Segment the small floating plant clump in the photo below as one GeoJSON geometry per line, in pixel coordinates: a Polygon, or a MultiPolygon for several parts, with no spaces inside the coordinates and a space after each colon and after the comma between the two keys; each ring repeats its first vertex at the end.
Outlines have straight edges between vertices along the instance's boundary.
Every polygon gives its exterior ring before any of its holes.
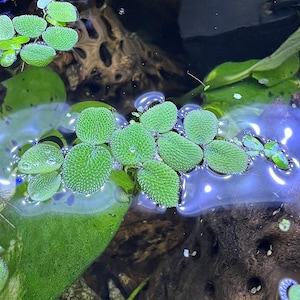
{"type": "Polygon", "coordinates": [[[65,27],[68,22],[75,22],[78,18],[77,8],[70,3],[51,0],[44,1],[37,0],[37,7],[43,10],[43,18],[36,15],[25,15],[17,16],[11,19],[5,15],[0,15],[0,26],[1,30],[0,39],[0,65],[3,67],[9,67],[16,61],[18,54],[25,63],[36,66],[41,67],[48,65],[53,60],[56,55],[56,51],[70,51],[78,41],[78,35],[75,29],[65,27]]]}
{"type": "Polygon", "coordinates": [[[129,177],[131,181],[131,192],[136,194],[139,190],[161,206],[170,207],[177,207],[180,201],[180,188],[182,181],[182,176],[196,168],[206,168],[221,175],[239,174],[247,170],[250,161],[261,153],[278,167],[285,170],[289,168],[289,161],[276,141],[268,141],[264,142],[251,135],[245,135],[240,142],[237,138],[229,142],[218,135],[218,120],[212,112],[204,110],[199,106],[193,105],[187,109],[183,108],[179,112],[172,102],[163,100],[163,94],[159,100],[153,103],[149,100],[154,94],[157,99],[157,92],[143,94],[135,103],[138,112],[132,113],[134,117],[128,124],[118,125],[117,121],[119,117],[106,107],[90,107],[82,109],[76,121],[75,128],[76,138],[73,147],[69,147],[65,154],[60,148],[46,142],[35,145],[28,149],[22,156],[18,164],[18,172],[26,174],[28,183],[27,192],[32,201],[46,201],[63,189],[67,189],[73,192],[89,195],[100,190],[109,180],[113,180],[125,190],[130,192],[126,186],[123,179],[129,177]]]}

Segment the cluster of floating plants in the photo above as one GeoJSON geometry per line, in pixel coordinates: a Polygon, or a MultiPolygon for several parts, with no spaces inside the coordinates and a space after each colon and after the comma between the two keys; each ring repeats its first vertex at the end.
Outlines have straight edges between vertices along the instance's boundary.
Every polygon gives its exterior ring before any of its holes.
{"type": "Polygon", "coordinates": [[[133,112],[133,119],[129,122],[117,122],[118,117],[110,109],[103,107],[91,107],[83,109],[76,120],[75,131],[77,137],[74,146],[65,151],[57,145],[41,142],[31,147],[22,155],[18,164],[18,172],[26,175],[27,193],[32,201],[45,201],[49,199],[62,189],[66,188],[74,192],[88,195],[100,190],[107,181],[111,179],[113,171],[118,170],[127,173],[136,184],[136,191],[141,191],[159,205],[167,207],[177,207],[180,197],[181,175],[186,173],[196,168],[207,168],[218,174],[226,175],[243,173],[248,167],[252,157],[262,154],[273,161],[278,168],[289,169],[289,162],[277,143],[273,141],[264,142],[251,135],[245,135],[241,141],[237,140],[228,141],[218,135],[218,120],[212,112],[202,109],[197,105],[189,105],[182,108],[178,111],[174,103],[165,100],[163,94],[156,92],[151,92],[141,96],[134,102],[138,112],[133,112]]]}
{"type": "Polygon", "coordinates": [[[37,7],[43,10],[43,18],[36,15],[25,15],[17,16],[11,19],[6,15],[0,15],[0,63],[2,67],[9,67],[16,61],[18,54],[25,63],[40,67],[48,65],[53,60],[56,55],[56,51],[67,51],[72,49],[78,40],[78,34],[74,29],[66,27],[67,22],[75,22],[78,17],[78,13],[76,7],[67,2],[60,2],[52,0],[37,0],[37,7]]]}

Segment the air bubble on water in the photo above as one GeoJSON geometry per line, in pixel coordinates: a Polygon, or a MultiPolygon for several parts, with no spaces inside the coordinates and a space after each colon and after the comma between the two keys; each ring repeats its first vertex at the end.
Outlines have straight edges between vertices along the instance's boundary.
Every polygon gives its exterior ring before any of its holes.
{"type": "Polygon", "coordinates": [[[115,113],[114,116],[116,124],[118,128],[123,128],[129,125],[129,123],[124,116],[118,113],[115,113]]]}
{"type": "Polygon", "coordinates": [[[161,103],[165,101],[165,97],[162,93],[154,91],[155,92],[149,92],[145,93],[140,96],[134,101],[134,105],[138,111],[142,113],[148,109],[151,104],[157,103],[161,103]]]}
{"type": "Polygon", "coordinates": [[[185,117],[189,112],[194,110],[201,109],[201,106],[197,105],[199,104],[194,104],[190,103],[192,104],[187,104],[182,107],[182,108],[178,110],[178,117],[181,119],[185,118],[185,117]]]}

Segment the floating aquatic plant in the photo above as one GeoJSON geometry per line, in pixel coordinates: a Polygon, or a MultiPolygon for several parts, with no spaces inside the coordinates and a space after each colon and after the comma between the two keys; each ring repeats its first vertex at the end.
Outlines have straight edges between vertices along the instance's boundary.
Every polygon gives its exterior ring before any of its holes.
{"type": "Polygon", "coordinates": [[[39,174],[30,179],[28,186],[28,193],[31,199],[35,201],[44,201],[50,199],[58,190],[61,184],[61,176],[55,171],[52,172],[43,174],[39,174]]]}
{"type": "Polygon", "coordinates": [[[46,13],[52,18],[57,21],[62,22],[74,22],[77,20],[78,16],[76,7],[70,3],[66,2],[62,2],[52,1],[46,6],[46,13]]]}
{"type": "Polygon", "coordinates": [[[134,165],[153,159],[155,152],[155,143],[154,139],[151,135],[141,124],[137,123],[132,123],[123,129],[119,129],[113,133],[110,143],[111,149],[113,155],[116,160],[124,165],[134,165]]]}
{"type": "Polygon", "coordinates": [[[200,145],[206,144],[213,140],[217,133],[218,126],[217,119],[214,113],[207,110],[202,110],[196,109],[198,110],[193,110],[186,115],[184,119],[184,125],[185,133],[189,139],[193,142],[197,144],[202,144],[200,145]]]}
{"type": "Polygon", "coordinates": [[[18,171],[25,174],[33,174],[46,173],[51,172],[57,170],[61,167],[64,158],[60,150],[56,147],[49,144],[43,143],[32,147],[25,152],[22,156],[18,164],[18,171]]]}
{"type": "Polygon", "coordinates": [[[108,180],[112,167],[112,158],[108,150],[103,147],[85,143],[81,143],[73,147],[66,156],[63,165],[62,176],[65,186],[75,192],[90,194],[100,189],[103,184],[108,180]]]}
{"type": "Polygon", "coordinates": [[[174,103],[170,102],[171,101],[167,101],[160,104],[158,104],[152,107],[140,116],[140,120],[147,130],[148,130],[155,133],[163,133],[168,131],[172,129],[174,126],[177,120],[177,109],[174,103]]]}
{"type": "Polygon", "coordinates": [[[76,123],[76,133],[79,139],[84,142],[95,144],[101,144],[107,142],[113,131],[115,127],[115,123],[114,118],[112,113],[109,109],[102,107],[91,107],[83,110],[80,115],[76,123]]]}
{"type": "Polygon", "coordinates": [[[0,41],[3,40],[8,40],[12,38],[14,36],[15,32],[12,21],[11,20],[7,15],[1,15],[0,18],[0,29],[1,27],[0,36],[0,41]]]}
{"type": "Polygon", "coordinates": [[[137,175],[138,181],[143,191],[152,199],[160,205],[168,207],[174,207],[178,205],[179,197],[179,178],[176,172],[170,167],[162,162],[152,160],[154,161],[147,161],[138,172],[137,175]]]}
{"type": "Polygon", "coordinates": [[[34,66],[41,67],[48,65],[54,58],[56,54],[55,50],[51,47],[41,44],[33,43],[32,43],[24,45],[20,52],[20,55],[23,61],[29,64],[34,66]]]}
{"type": "Polygon", "coordinates": [[[40,36],[47,26],[47,22],[42,18],[35,15],[22,15],[13,18],[12,21],[15,29],[18,34],[31,38],[35,38],[40,36]]]}
{"type": "Polygon", "coordinates": [[[168,132],[163,134],[159,137],[157,142],[158,146],[158,152],[166,164],[175,170],[180,171],[186,171],[190,170],[200,163],[203,157],[203,152],[201,148],[197,145],[188,140],[182,136],[174,132],[168,132]]]}
{"type": "Polygon", "coordinates": [[[227,141],[221,140],[214,140],[205,146],[204,158],[209,167],[213,170],[219,173],[224,174],[230,174],[241,173],[245,171],[248,165],[248,160],[249,158],[245,151],[236,145],[227,141]]]}
{"type": "Polygon", "coordinates": [[[14,17],[12,20],[7,16],[0,16],[0,26],[1,30],[0,37],[0,64],[4,67],[9,67],[15,62],[18,54],[20,53],[21,59],[28,64],[41,67],[50,63],[54,58],[56,54],[55,49],[59,51],[67,51],[72,49],[78,40],[78,35],[75,29],[65,27],[67,22],[75,22],[78,16],[76,7],[67,2],[57,2],[52,0],[50,1],[38,1],[37,5],[44,11],[44,18],[34,15],[23,15],[14,17]],[[47,28],[48,22],[53,25],[58,25],[63,27],[53,26],[47,28]],[[29,44],[23,45],[34,38],[35,40],[29,44]],[[16,32],[20,36],[15,36],[16,32]]]}
{"type": "Polygon", "coordinates": [[[77,42],[78,40],[78,35],[76,31],[70,28],[64,27],[55,26],[51,26],[47,28],[47,30],[43,32],[42,36],[45,42],[50,46],[56,50],[63,51],[67,51],[72,49],[77,42]]]}

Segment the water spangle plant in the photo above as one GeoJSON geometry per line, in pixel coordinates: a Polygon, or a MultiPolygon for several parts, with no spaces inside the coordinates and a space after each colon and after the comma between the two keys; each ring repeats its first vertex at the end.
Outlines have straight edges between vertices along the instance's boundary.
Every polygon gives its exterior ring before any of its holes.
{"type": "Polygon", "coordinates": [[[18,164],[18,171],[25,174],[37,174],[42,173],[40,174],[51,172],[56,170],[60,168],[63,162],[64,158],[60,150],[56,147],[52,145],[46,143],[42,143],[32,147],[25,152],[22,156],[18,164]]]}
{"type": "Polygon", "coordinates": [[[155,141],[153,136],[139,123],[133,122],[123,129],[120,129],[114,132],[111,138],[110,144],[112,153],[115,159],[119,162],[124,165],[131,166],[148,161],[153,159],[155,154],[155,141]]]}
{"type": "Polygon", "coordinates": [[[107,142],[115,128],[115,121],[114,117],[112,113],[109,109],[102,107],[90,107],[92,108],[87,108],[83,110],[77,120],[76,125],[76,133],[79,139],[84,142],[95,144],[101,144],[107,142]]]}
{"type": "Polygon", "coordinates": [[[12,19],[5,15],[0,15],[0,26],[1,30],[0,39],[0,64],[4,67],[10,67],[16,60],[19,53],[24,63],[40,67],[45,66],[52,62],[56,54],[55,50],[60,51],[70,51],[78,41],[78,36],[77,31],[71,28],[66,28],[67,22],[76,22],[78,15],[76,7],[70,3],[66,2],[59,2],[52,0],[48,1],[38,2],[38,8],[43,9],[43,18],[36,15],[25,15],[17,16],[12,19]],[[58,26],[51,26],[47,27],[49,24],[58,26]]]}
{"type": "Polygon", "coordinates": [[[68,146],[66,151],[46,142],[44,138],[36,145],[31,147],[22,154],[18,166],[18,172],[37,175],[27,179],[28,183],[27,191],[32,201],[43,201],[55,197],[55,193],[61,193],[63,188],[75,192],[89,195],[98,191],[111,179],[125,191],[136,194],[141,191],[157,204],[168,207],[175,207],[179,205],[180,193],[179,186],[189,174],[198,169],[210,169],[218,174],[227,175],[239,174],[245,172],[250,165],[250,161],[262,154],[279,168],[285,170],[290,167],[289,160],[286,165],[282,157],[286,157],[277,141],[265,141],[250,135],[244,135],[241,141],[236,138],[232,141],[228,141],[218,135],[218,120],[214,114],[197,106],[186,107],[178,112],[176,106],[168,101],[164,102],[160,99],[147,108],[132,114],[139,117],[140,122],[133,120],[127,123],[119,116],[113,114],[110,108],[102,107],[83,107],[78,110],[75,122],[75,132],[77,136],[73,146],[68,146]],[[123,123],[121,127],[117,122],[123,123]]]}
{"type": "Polygon", "coordinates": [[[152,199],[158,203],[162,206],[171,207],[177,206],[179,199],[179,177],[173,169],[162,162],[158,161],[148,161],[143,164],[142,168],[138,171],[137,176],[138,181],[143,191],[152,199]]]}
{"type": "Polygon", "coordinates": [[[193,142],[197,144],[206,144],[213,140],[217,133],[218,126],[218,122],[215,114],[207,110],[198,109],[188,112],[184,119],[184,124],[185,132],[188,138],[193,142]]]}
{"type": "Polygon", "coordinates": [[[82,143],[73,147],[67,154],[64,161],[62,171],[62,178],[65,186],[75,192],[87,194],[93,193],[100,189],[108,179],[113,166],[111,154],[106,148],[86,143],[82,143]]]}
{"type": "Polygon", "coordinates": [[[145,112],[140,116],[140,121],[145,127],[145,128],[151,132],[156,133],[163,133],[171,130],[174,126],[177,120],[177,108],[174,103],[173,103],[169,101],[165,101],[165,102],[156,105],[152,107],[145,112]],[[163,115],[164,119],[161,119],[163,115]]]}

